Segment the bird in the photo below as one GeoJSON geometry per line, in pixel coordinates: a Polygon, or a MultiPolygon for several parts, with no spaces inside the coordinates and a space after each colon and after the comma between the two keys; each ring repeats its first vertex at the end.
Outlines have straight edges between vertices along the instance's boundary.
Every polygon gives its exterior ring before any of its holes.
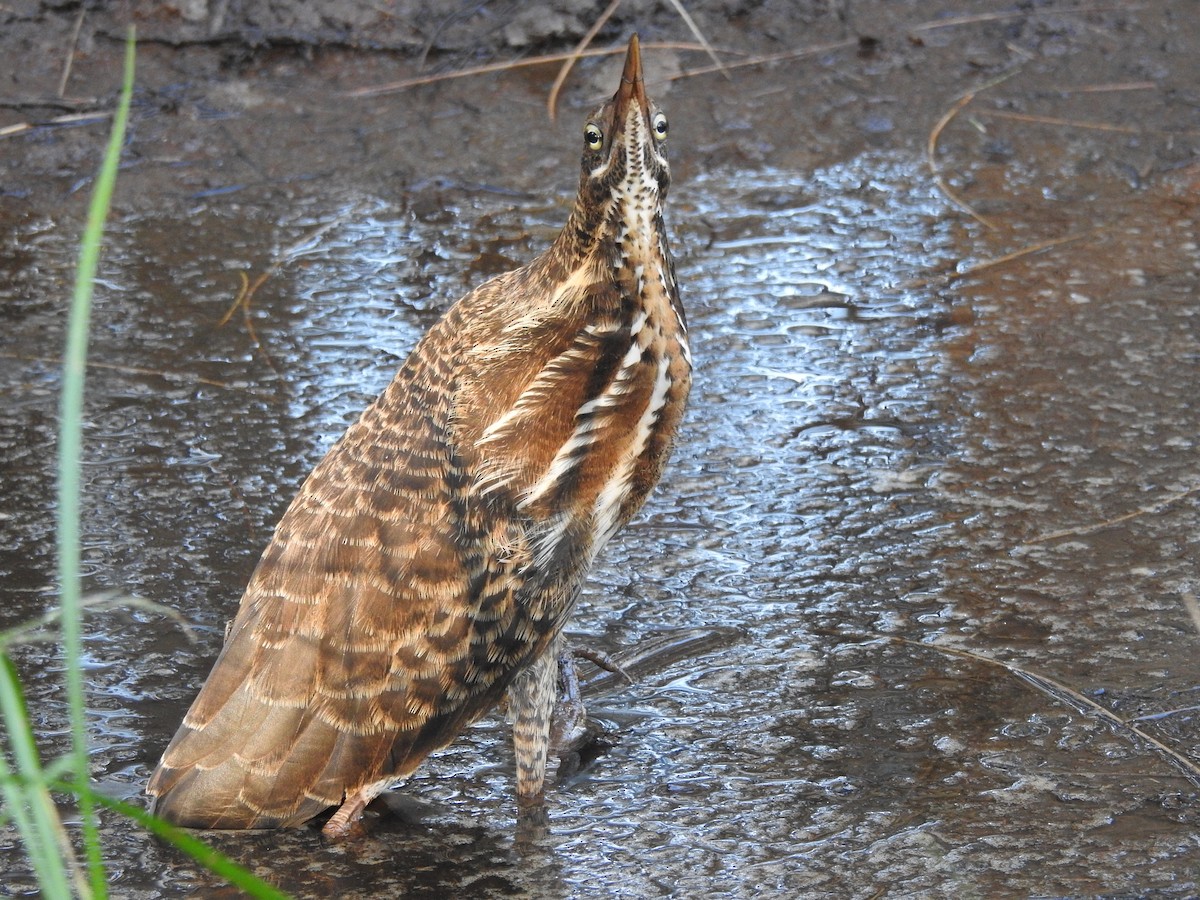
{"type": "Polygon", "coordinates": [[[334,808],[322,832],[335,839],[355,830],[368,803],[412,773],[425,758],[506,699],[514,749],[518,810],[542,810],[563,629],[597,553],[639,509],[663,473],[684,413],[693,373],[687,327],[662,214],[670,182],[667,117],[646,95],[638,36],[629,39],[618,91],[585,121],[578,192],[563,229],[544,252],[522,267],[492,278],[457,300],[423,336],[384,390],[314,468],[278,523],[250,578],[215,664],[147,784],[151,812],[176,825],[200,829],[295,828],[334,808]]]}

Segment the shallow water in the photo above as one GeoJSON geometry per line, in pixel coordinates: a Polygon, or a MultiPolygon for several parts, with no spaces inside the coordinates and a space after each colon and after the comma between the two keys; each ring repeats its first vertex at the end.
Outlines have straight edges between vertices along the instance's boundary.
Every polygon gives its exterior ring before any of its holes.
{"type": "MultiPolygon", "coordinates": [[[[570,628],[585,643],[615,651],[672,631],[715,635],[702,653],[670,661],[591,698],[590,711],[609,728],[615,746],[550,793],[551,833],[532,847],[516,844],[507,730],[490,718],[435,757],[401,791],[421,804],[415,815],[377,820],[367,838],[330,847],[314,832],[215,836],[219,848],[297,896],[495,896],[1002,895],[1156,892],[1187,897],[1198,891],[1195,787],[1151,750],[994,665],[921,644],[966,650],[1055,678],[1127,718],[1200,704],[1196,633],[1180,597],[1196,589],[1195,371],[1200,342],[1194,302],[1200,256],[1194,223],[1158,196],[1093,197],[1079,224],[1119,223],[1064,248],[954,277],[1039,235],[994,237],[950,211],[911,156],[873,152],[805,175],[777,170],[687,180],[675,189],[669,211],[697,367],[691,410],[669,473],[642,515],[604,552],[570,628]]],[[[285,212],[227,196],[197,199],[187,218],[136,215],[112,222],[94,317],[88,387],[85,540],[89,590],[121,590],[174,606],[196,625],[195,645],[163,617],[130,609],[91,616],[87,642],[96,777],[112,795],[134,799],[211,663],[250,570],[296,486],[451,298],[542,249],[566,215],[563,204],[432,186],[399,207],[374,198],[318,197],[285,212]],[[246,271],[251,280],[278,262],[248,308],[219,327],[246,271]]],[[[0,372],[0,492],[4,499],[0,625],[19,623],[52,603],[51,448],[72,234],[51,220],[27,220],[8,235],[0,372]]],[[[218,881],[137,830],[109,819],[106,843],[117,897],[212,896],[218,881]]],[[[58,664],[49,645],[30,645],[17,654],[48,754],[66,746],[58,664]]],[[[1194,710],[1142,723],[1158,739],[1194,754],[1199,734],[1194,710]]],[[[12,896],[35,893],[10,832],[0,830],[0,861],[12,896]]],[[[1036,211],[1044,200],[1033,183],[1010,201],[1036,211]]]]}

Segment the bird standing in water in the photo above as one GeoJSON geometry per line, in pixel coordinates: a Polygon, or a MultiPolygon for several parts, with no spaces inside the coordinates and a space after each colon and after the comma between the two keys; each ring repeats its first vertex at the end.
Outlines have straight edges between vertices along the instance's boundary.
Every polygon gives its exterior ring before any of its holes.
{"type": "Polygon", "coordinates": [[[566,225],[548,250],[523,268],[496,277],[464,296],[425,334],[388,387],[314,469],[283,517],[254,572],[216,664],[147,785],[155,813],[181,826],[230,829],[298,826],[330,807],[340,807],[323,829],[330,836],[345,835],[368,803],[507,696],[517,764],[517,798],[523,810],[541,805],[562,631],[597,552],[636,513],[661,474],[684,410],[692,373],[686,328],[661,212],[670,177],[665,152],[667,120],[645,95],[637,36],[630,40],[619,90],[586,121],[579,193],[566,225]]]}

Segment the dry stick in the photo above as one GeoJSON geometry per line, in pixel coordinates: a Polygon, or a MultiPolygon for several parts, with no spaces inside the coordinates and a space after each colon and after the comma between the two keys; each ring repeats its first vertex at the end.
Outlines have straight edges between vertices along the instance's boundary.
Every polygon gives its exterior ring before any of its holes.
{"type": "Polygon", "coordinates": [[[978,94],[999,84],[1015,75],[1018,70],[1014,70],[962,95],[938,121],[930,133],[927,143],[927,162],[935,183],[951,202],[989,229],[994,229],[995,225],[979,214],[951,188],[939,171],[936,160],[937,144],[943,131],[959,112],[975,99],[978,94]]]}
{"type": "MultiPolygon", "coordinates": [[[[547,103],[549,119],[553,122],[556,118],[557,99],[563,85],[575,63],[600,30],[620,5],[621,0],[613,0],[577,45],[562,66],[549,93],[547,103]]],[[[700,44],[726,78],[730,78],[712,46],[700,30],[692,18],[678,0],[670,0],[700,44]]]]}
{"type": "Polygon", "coordinates": [[[1124,126],[1032,114],[1018,113],[1001,110],[985,110],[978,110],[976,114],[987,117],[1000,118],[1032,123],[1071,127],[1075,128],[1134,134],[1142,133],[1143,129],[1131,126],[1124,126]]]}
{"type": "MultiPolygon", "coordinates": [[[[412,87],[457,78],[470,77],[524,67],[567,61],[573,62],[579,58],[608,55],[624,52],[624,48],[610,49],[547,55],[402,80],[372,87],[360,88],[347,92],[347,96],[373,96],[396,92],[412,87]]],[[[856,38],[758,57],[730,64],[717,63],[711,66],[675,75],[663,80],[670,81],[717,72],[727,74],[731,69],[796,59],[804,57],[858,46],[860,41],[856,38]]],[[[1108,11],[1140,9],[1144,7],[1112,6],[1081,7],[1059,10],[1052,9],[1014,13],[1010,12],[965,16],[921,23],[909,28],[912,33],[1014,18],[1027,18],[1033,15],[1051,13],[1067,15],[1108,11]]],[[[673,42],[658,42],[644,45],[648,48],[662,49],[703,50],[716,59],[715,52],[676,1],[672,0],[701,42],[699,45],[673,42]]],[[[610,13],[606,10],[601,18],[605,19],[610,13]]]]}
{"type": "Polygon", "coordinates": [[[243,321],[246,331],[272,373],[278,377],[280,374],[269,352],[259,337],[250,314],[251,299],[256,292],[282,265],[282,260],[277,259],[255,279],[252,286],[244,270],[238,272],[241,285],[233,304],[217,324],[217,328],[224,326],[229,320],[237,309],[241,308],[243,321]]]}
{"type": "MultiPolygon", "coordinates": [[[[952,189],[939,170],[936,161],[937,144],[944,129],[981,91],[991,88],[1014,75],[1013,71],[981,87],[964,94],[937,122],[930,134],[927,145],[927,160],[932,175],[937,186],[951,202],[989,229],[994,229],[995,225],[978,213],[952,189]]],[[[1139,133],[1140,129],[1129,127],[989,110],[983,110],[981,114],[995,117],[1047,124],[1064,125],[1125,133],[1139,133]]],[[[1021,17],[1029,14],[998,13],[952,19],[915,26],[911,31],[919,31],[1013,17],[1021,17]]],[[[1056,11],[1065,14],[1084,12],[1095,12],[1099,8],[1078,8],[1056,11]]],[[[1143,82],[1134,85],[1102,86],[1111,89],[1125,89],[1142,88],[1147,84],[1143,82]]]]}
{"type": "MultiPolygon", "coordinates": [[[[722,63],[674,75],[662,80],[670,81],[718,72],[725,74],[732,69],[793,60],[813,55],[860,46],[860,40],[856,38],[750,58],[734,63],[722,63]]],[[[1039,13],[1082,14],[1095,12],[1140,9],[1144,7],[1082,7],[1064,10],[1042,10],[1029,13],[1002,13],[967,16],[922,23],[912,27],[910,31],[926,31],[949,27],[956,27],[1003,19],[1026,18],[1039,13]]],[[[668,49],[698,49],[694,45],[662,43],[645,45],[649,47],[668,49]]],[[[1133,83],[1130,87],[1112,87],[1111,90],[1126,89],[1140,89],[1158,87],[1153,83],[1133,83]]],[[[507,68],[503,63],[478,70],[463,72],[469,74],[507,68]]],[[[552,61],[560,57],[542,57],[522,64],[552,61]]],[[[1096,90],[1109,89],[1100,85],[1096,90]]],[[[708,49],[706,44],[702,44],[701,49],[708,49]]],[[[1005,75],[995,84],[1010,76],[1005,75]]],[[[622,52],[618,49],[609,52],[622,52]]]]}
{"type": "Polygon", "coordinates": [[[718,72],[727,72],[734,69],[777,62],[790,61],[810,56],[859,46],[859,40],[855,38],[819,45],[814,45],[795,50],[751,58],[718,66],[710,66],[692,70],[667,77],[663,81],[671,81],[718,72]]]}
{"type": "Polygon", "coordinates": [[[1068,119],[1056,117],[997,110],[979,110],[977,114],[989,117],[1000,118],[1032,123],[1129,134],[1167,134],[1183,136],[1193,136],[1200,133],[1194,130],[1176,130],[1146,129],[1133,126],[1124,126],[1107,123],[1068,119]]]}
{"type": "Polygon", "coordinates": [[[1111,225],[1102,225],[1095,228],[1058,238],[1035,243],[1001,256],[974,264],[960,271],[946,272],[933,276],[907,282],[903,285],[907,289],[921,288],[936,282],[949,283],[978,273],[997,266],[1062,245],[1090,237],[1113,226],[1111,225]]]}
{"type": "Polygon", "coordinates": [[[713,48],[686,9],[679,0],[670,0],[670,2],[714,63],[717,68],[728,81],[731,77],[717,56],[713,48]]]}
{"type": "MultiPolygon", "coordinates": [[[[81,601],[81,610],[89,612],[120,608],[134,608],[165,616],[173,621],[181,630],[190,643],[197,644],[198,638],[194,629],[184,615],[171,607],[132,595],[124,595],[116,590],[84,596],[81,601]]],[[[61,620],[62,612],[60,607],[35,618],[0,632],[0,650],[16,644],[56,640],[57,636],[48,628],[61,620]]]]}
{"type": "Polygon", "coordinates": [[[652,635],[622,649],[607,659],[614,664],[611,668],[599,664],[597,673],[581,673],[583,693],[594,695],[612,688],[625,679],[661,670],[677,661],[696,658],[742,639],[741,630],[726,626],[712,626],[705,628],[688,628],[672,629],[657,635],[652,635]]]}
{"type": "Polygon", "coordinates": [[[112,111],[93,112],[69,114],[56,117],[45,122],[35,123],[20,123],[0,128],[0,138],[10,137],[40,127],[91,121],[101,122],[112,118],[112,111]]]}
{"type": "MultiPolygon", "coordinates": [[[[472,68],[410,78],[371,87],[359,88],[346,92],[346,96],[376,96],[400,91],[408,88],[442,81],[488,74],[521,68],[562,62],[575,56],[580,58],[612,55],[626,52],[624,47],[592,50],[576,54],[570,53],[553,54],[500,63],[489,64],[472,68]]],[[[702,50],[699,45],[683,42],[656,42],[644,46],[655,49],[702,50]]]]}
{"type": "Polygon", "coordinates": [[[576,61],[587,48],[595,36],[616,10],[620,4],[622,0],[611,0],[610,4],[602,13],[563,63],[549,93],[547,104],[548,113],[551,123],[555,121],[558,95],[576,61]]]}
{"type": "Polygon", "coordinates": [[[959,16],[926,22],[910,28],[911,32],[929,31],[952,27],[1011,19],[1030,18],[1036,15],[1054,14],[1059,15],[1090,14],[1090,13],[1116,11],[1121,12],[1142,10],[1146,6],[1115,5],[1117,6],[1089,6],[1059,9],[1051,8],[1022,12],[1004,12],[959,16]]]}
{"type": "MultiPolygon", "coordinates": [[[[347,92],[346,96],[374,96],[397,92],[414,87],[446,80],[482,75],[557,62],[575,58],[586,58],[624,53],[625,47],[607,49],[589,50],[580,53],[554,54],[411,78],[376,86],[356,89],[347,92]]],[[[734,69],[794,60],[859,46],[859,40],[855,38],[745,59],[740,61],[695,69],[662,78],[663,83],[718,72],[726,73],[734,69]]],[[[648,49],[668,49],[698,51],[705,49],[701,45],[684,42],[655,42],[642,45],[648,49]]],[[[734,51],[722,50],[724,54],[737,55],[734,51]]]]}
{"type": "Polygon", "coordinates": [[[1143,740],[1177,767],[1180,771],[1193,785],[1200,787],[1200,767],[1188,758],[1084,695],[1048,677],[1029,672],[1009,664],[998,663],[1018,677],[1052,697],[1074,707],[1084,714],[1093,714],[1118,730],[1143,740]]]}
{"type": "MultiPolygon", "coordinates": [[[[242,391],[258,396],[269,397],[274,395],[256,389],[207,378],[190,373],[175,372],[144,367],[110,364],[89,360],[86,368],[117,372],[122,374],[155,376],[170,381],[193,382],[231,391],[242,391]]],[[[0,352],[0,357],[23,362],[36,362],[61,367],[62,359],[56,358],[0,352]]]]}
{"type": "MultiPolygon", "coordinates": [[[[456,78],[469,77],[580,58],[623,53],[624,48],[547,55],[475,67],[468,69],[406,79],[381,85],[355,89],[347,92],[347,96],[373,96],[396,92],[412,87],[456,78]]],[[[1029,12],[984,14],[932,21],[915,25],[908,31],[919,32],[1006,19],[1023,18],[1049,13],[1067,15],[1111,11],[1130,11],[1144,8],[1124,6],[1097,6],[1040,10],[1029,12]]],[[[737,63],[716,65],[672,76],[664,80],[669,81],[716,72],[728,73],[731,69],[794,59],[858,46],[860,41],[856,38],[837,42],[748,59],[737,63]]],[[[656,42],[644,46],[657,49],[703,50],[713,56],[715,52],[705,41],[699,45],[675,42],[656,42]]],[[[685,13],[685,21],[691,20],[685,13]]]]}
{"type": "Polygon", "coordinates": [[[934,643],[927,643],[889,636],[889,640],[917,647],[928,648],[950,655],[981,662],[1001,668],[1037,688],[1047,695],[1076,709],[1082,713],[1094,715],[1119,730],[1143,740],[1177,767],[1190,782],[1200,788],[1200,766],[1079,692],[1053,679],[972,651],[948,647],[934,643]]]}
{"type": "Polygon", "coordinates": [[[280,374],[264,344],[260,339],[254,326],[250,314],[251,301],[258,289],[287,263],[295,253],[306,245],[316,240],[340,223],[357,214],[360,208],[356,206],[339,216],[323,224],[290,245],[278,254],[266,269],[251,282],[244,270],[239,272],[241,286],[232,304],[215,326],[220,328],[227,324],[239,307],[243,314],[243,321],[248,334],[263,357],[267,365],[276,376],[280,374]]]}
{"type": "Polygon", "coordinates": [[[1087,238],[1113,227],[1109,225],[1101,225],[1083,232],[1072,234],[1059,238],[1036,243],[993,259],[988,260],[969,266],[960,273],[956,273],[958,277],[965,277],[1026,256],[1042,252],[1055,247],[1087,238]]]}
{"type": "Polygon", "coordinates": [[[1129,82],[1086,85],[1073,88],[1064,88],[1059,91],[1064,94],[1083,93],[1094,93],[1117,92],[1141,90],[1156,90],[1159,85],[1152,81],[1143,81],[1139,82],[1129,82]]]}
{"type": "Polygon", "coordinates": [[[73,27],[61,77],[59,82],[57,95],[61,99],[65,94],[73,64],[73,57],[78,44],[78,39],[87,9],[87,4],[81,4],[79,12],[73,27]]]}
{"type": "Polygon", "coordinates": [[[938,169],[936,161],[936,146],[942,132],[952,119],[974,99],[974,93],[968,93],[960,98],[936,123],[928,138],[927,147],[927,163],[936,185],[951,202],[989,229],[995,229],[994,225],[978,213],[952,189],[938,169]]]}
{"type": "Polygon", "coordinates": [[[1096,523],[1074,527],[1044,534],[1023,541],[1022,545],[1031,545],[1067,537],[1080,536],[1096,532],[1144,515],[1157,512],[1179,501],[1200,493],[1200,485],[1168,495],[1150,505],[1138,508],[1122,515],[1096,523]]]}
{"type": "Polygon", "coordinates": [[[1021,47],[1010,41],[1006,41],[1004,45],[1009,52],[1015,56],[1021,57],[1026,61],[1031,61],[1036,59],[1036,55],[1032,52],[1021,47]]]}
{"type": "Polygon", "coordinates": [[[0,102],[0,108],[11,109],[42,108],[51,108],[77,111],[81,110],[94,111],[102,110],[109,102],[94,98],[38,97],[1,97],[0,102]]]}

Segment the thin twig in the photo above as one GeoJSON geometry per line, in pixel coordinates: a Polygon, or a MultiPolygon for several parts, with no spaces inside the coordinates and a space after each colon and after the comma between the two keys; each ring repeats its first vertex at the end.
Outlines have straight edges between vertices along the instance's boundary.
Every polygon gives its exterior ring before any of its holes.
{"type": "Polygon", "coordinates": [[[927,143],[927,163],[936,185],[952,203],[990,230],[996,226],[978,213],[952,189],[941,173],[937,164],[937,145],[943,131],[962,109],[972,102],[978,94],[999,84],[1015,75],[1017,70],[1013,70],[979,87],[965,93],[946,111],[931,130],[927,143]]]}
{"type": "Polygon", "coordinates": [[[941,133],[953,118],[974,99],[974,93],[969,93],[959,98],[956,102],[936,123],[929,136],[927,144],[927,162],[935,183],[945,196],[955,205],[989,229],[995,229],[994,225],[978,213],[952,189],[938,168],[936,160],[936,149],[941,133]]]}
{"type": "Polygon", "coordinates": [[[1150,129],[1105,123],[999,110],[985,110],[978,110],[976,115],[1040,124],[1126,134],[1165,134],[1179,136],[1193,136],[1200,135],[1200,131],[1192,130],[1150,129]]]}
{"type": "MultiPolygon", "coordinates": [[[[348,96],[376,96],[400,91],[412,87],[453,79],[477,76],[520,68],[625,52],[622,48],[545,55],[406,79],[381,85],[359,88],[347,92],[348,96]]],[[[856,38],[751,58],[734,63],[723,63],[718,60],[715,65],[669,76],[663,81],[672,81],[717,72],[727,75],[731,69],[792,60],[814,55],[857,47],[860,41],[856,38]]],[[[1067,15],[1117,10],[1141,9],[1141,7],[1116,6],[1112,7],[1079,7],[1061,10],[1044,10],[1032,12],[1009,12],[957,17],[924,22],[911,27],[910,33],[977,24],[999,20],[1026,18],[1039,13],[1051,12],[1067,15]]],[[[693,29],[701,40],[700,44],[657,42],[643,46],[656,49],[702,50],[717,60],[716,52],[699,33],[698,29],[693,29]]]]}
{"type": "Polygon", "coordinates": [[[824,53],[828,53],[859,46],[860,41],[856,38],[818,45],[813,45],[799,49],[750,58],[717,66],[709,66],[691,70],[666,77],[663,81],[672,81],[719,72],[726,73],[730,70],[747,67],[764,65],[769,63],[790,61],[824,53]]]}
{"type": "Polygon", "coordinates": [[[91,112],[68,114],[56,117],[44,122],[30,123],[19,123],[0,128],[0,138],[4,138],[14,136],[36,128],[57,125],[87,122],[96,122],[107,121],[114,114],[110,111],[91,112]]]}
{"type": "MultiPolygon", "coordinates": [[[[117,590],[84,597],[81,601],[81,611],[94,612],[117,608],[130,607],[165,616],[175,622],[191,643],[197,643],[198,639],[194,629],[184,616],[171,607],[139,597],[120,594],[117,590]]],[[[62,619],[62,608],[54,608],[40,616],[26,621],[0,633],[0,651],[15,644],[32,643],[37,641],[58,638],[46,633],[45,629],[62,619]]]]}
{"type": "Polygon", "coordinates": [[[78,39],[87,9],[87,3],[82,3],[71,34],[62,73],[59,81],[57,95],[61,99],[65,94],[73,65],[73,59],[78,43],[78,39]]]}
{"type": "Polygon", "coordinates": [[[250,315],[251,301],[258,290],[302,249],[318,239],[330,230],[358,213],[360,207],[355,207],[312,230],[277,254],[270,264],[252,282],[244,271],[239,272],[241,286],[233,302],[215,326],[219,328],[227,324],[237,310],[242,310],[243,322],[250,337],[273,373],[280,375],[264,343],[260,340],[250,315]]]}
{"type": "Polygon", "coordinates": [[[1012,19],[1028,18],[1040,14],[1071,15],[1113,11],[1126,12],[1144,9],[1144,6],[1115,5],[1117,6],[1090,6],[1060,9],[1054,8],[1020,12],[1003,12],[958,16],[926,22],[907,29],[911,32],[931,31],[946,28],[1012,19]]]}
{"type": "Polygon", "coordinates": [[[1159,86],[1157,82],[1151,81],[1141,81],[1137,82],[1127,82],[1084,85],[1073,88],[1061,88],[1059,92],[1065,94],[1084,93],[1101,93],[1146,90],[1156,90],[1159,86]]]}
{"type": "Polygon", "coordinates": [[[276,259],[268,268],[258,275],[252,285],[245,271],[238,272],[241,285],[233,303],[218,322],[216,328],[223,327],[237,310],[241,309],[244,326],[248,335],[263,358],[267,366],[276,376],[280,374],[269,352],[259,337],[250,314],[251,300],[256,292],[282,265],[282,259],[276,259]]]}
{"type": "Polygon", "coordinates": [[[1133,134],[1144,133],[1144,130],[1136,127],[1093,122],[1032,114],[1018,113],[1009,111],[981,109],[976,111],[977,115],[995,118],[1000,118],[1032,123],[1062,126],[1084,129],[1133,134]]]}
{"type": "Polygon", "coordinates": [[[49,108],[73,111],[100,111],[105,109],[109,102],[95,97],[88,98],[76,97],[72,98],[62,97],[41,97],[28,96],[24,97],[6,97],[0,98],[0,108],[9,109],[49,108]]]}
{"type": "MultiPolygon", "coordinates": [[[[173,372],[165,370],[100,362],[89,360],[86,368],[112,371],[124,374],[157,376],[163,379],[197,383],[232,391],[242,391],[258,396],[269,397],[274,395],[267,392],[200,376],[191,373],[173,372]]],[[[0,352],[0,358],[10,359],[25,362],[37,362],[60,367],[63,359],[57,358],[0,352]]]]}
{"type": "Polygon", "coordinates": [[[717,68],[728,81],[731,77],[716,54],[712,46],[697,25],[680,0],[670,0],[670,2],[687,25],[689,29],[703,47],[717,68]]]}
{"type": "Polygon", "coordinates": [[[961,270],[943,273],[935,276],[905,283],[905,287],[909,289],[923,287],[934,282],[943,282],[947,283],[970,276],[995,267],[1069,243],[1085,239],[1112,227],[1111,225],[1101,225],[1083,232],[1074,233],[1066,236],[1035,243],[998,257],[973,264],[961,270]]]}
{"type": "MultiPolygon", "coordinates": [[[[608,661],[616,664],[613,668],[598,667],[595,672],[581,672],[580,677],[584,693],[593,696],[616,687],[629,677],[643,677],[685,659],[693,659],[740,640],[743,636],[739,629],[726,626],[671,629],[655,635],[650,635],[614,653],[608,661]],[[618,676],[612,668],[619,669],[626,674],[618,676]]],[[[573,634],[570,639],[573,644],[579,642],[573,634]]]]}
{"type": "Polygon", "coordinates": [[[1068,537],[1080,536],[1100,531],[1147,514],[1155,513],[1179,501],[1200,493],[1200,485],[1168,495],[1147,506],[1139,507],[1125,514],[1099,522],[1065,529],[1040,535],[1022,542],[1023,545],[1037,544],[1068,537]]]}
{"type": "Polygon", "coordinates": [[[1178,768],[1191,783],[1200,788],[1200,766],[1188,758],[1084,695],[1054,679],[976,652],[897,637],[888,637],[893,641],[916,647],[928,648],[945,654],[980,662],[1001,668],[1037,688],[1047,695],[1076,709],[1082,713],[1095,716],[1117,729],[1144,741],[1178,768]]]}
{"type": "Polygon", "coordinates": [[[593,40],[595,36],[620,5],[621,0],[611,0],[610,4],[601,14],[563,63],[550,90],[547,101],[548,114],[551,122],[555,121],[557,101],[561,89],[574,65],[593,40]]]}
{"type": "Polygon", "coordinates": [[[1145,742],[1176,766],[1193,785],[1200,787],[1200,767],[1187,757],[1166,745],[1135,725],[1131,724],[1091,699],[1053,679],[1009,665],[1001,664],[1015,675],[1052,697],[1074,707],[1082,713],[1092,714],[1116,728],[1145,742]]]}
{"type": "MultiPolygon", "coordinates": [[[[625,53],[625,47],[588,50],[579,54],[567,53],[552,54],[486,65],[410,78],[375,86],[354,89],[346,92],[346,96],[362,97],[367,96],[377,96],[401,91],[409,88],[443,81],[477,76],[552,63],[560,63],[573,57],[587,58],[625,53]]],[[[644,47],[654,49],[703,50],[697,44],[682,42],[657,42],[644,47]]]]}

